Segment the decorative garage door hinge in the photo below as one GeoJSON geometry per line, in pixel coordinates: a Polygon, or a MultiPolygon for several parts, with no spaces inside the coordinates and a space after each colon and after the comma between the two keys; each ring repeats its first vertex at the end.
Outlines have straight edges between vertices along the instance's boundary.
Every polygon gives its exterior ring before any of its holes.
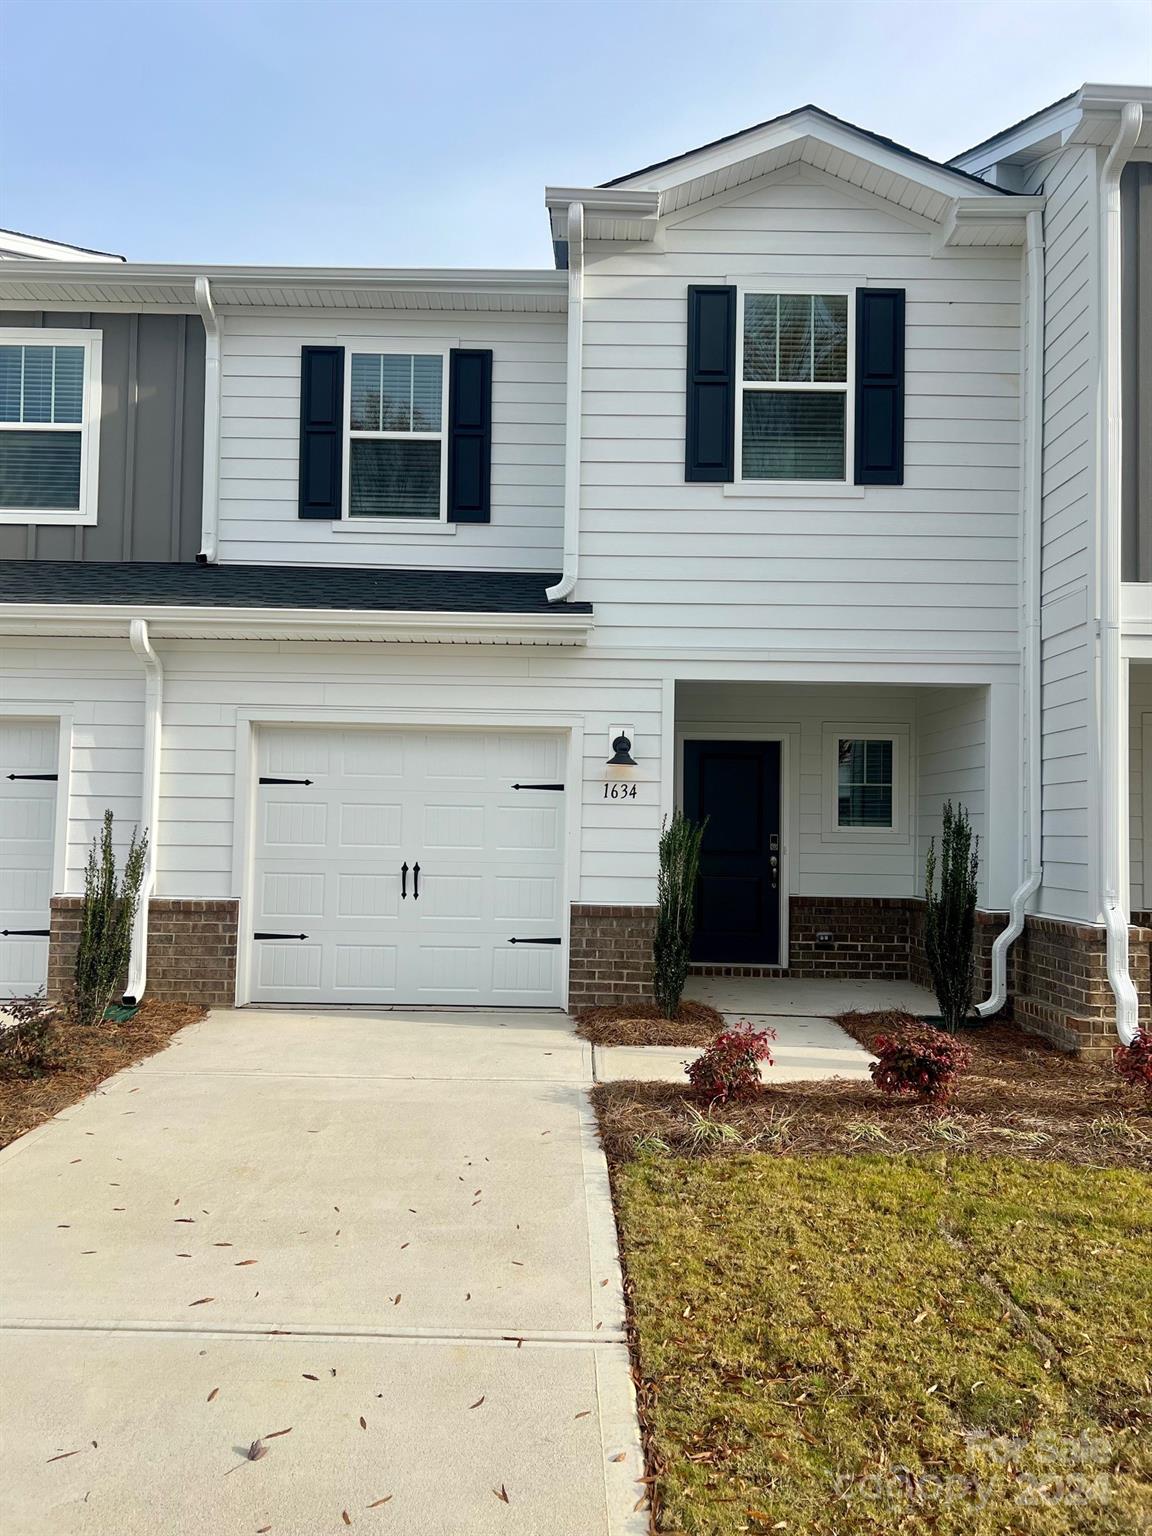
{"type": "Polygon", "coordinates": [[[310,779],[302,779],[278,777],[260,776],[258,782],[262,785],[278,785],[309,786],[314,782],[310,779]]]}
{"type": "Polygon", "coordinates": [[[49,782],[53,782],[58,781],[58,773],[53,772],[49,773],[10,773],[6,776],[10,781],[19,780],[31,780],[49,782]]]}
{"type": "Polygon", "coordinates": [[[0,931],[0,937],[30,936],[41,937],[50,937],[50,929],[17,930],[4,929],[0,931]]]}
{"type": "Polygon", "coordinates": [[[544,783],[524,784],[516,783],[512,785],[513,790],[528,790],[551,791],[562,792],[565,787],[563,783],[544,783]]]}
{"type": "Polygon", "coordinates": [[[559,945],[563,942],[560,936],[553,937],[531,938],[510,938],[507,942],[511,944],[528,944],[559,945]]]}
{"type": "Polygon", "coordinates": [[[258,931],[253,933],[253,939],[258,941],[265,940],[305,940],[309,936],[304,933],[291,933],[258,931]]]}

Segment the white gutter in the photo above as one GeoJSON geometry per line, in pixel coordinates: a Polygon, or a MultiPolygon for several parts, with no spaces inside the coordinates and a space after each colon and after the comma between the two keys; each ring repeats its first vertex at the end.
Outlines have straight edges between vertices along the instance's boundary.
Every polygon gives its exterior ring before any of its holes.
{"type": "Polygon", "coordinates": [[[549,602],[558,602],[568,597],[575,588],[578,573],[582,446],[582,315],[584,276],[584,206],[575,200],[569,205],[567,215],[568,263],[568,292],[563,553],[561,580],[545,591],[549,602]]]}
{"type": "Polygon", "coordinates": [[[1116,1028],[1123,1045],[1132,1042],[1138,1030],[1138,996],[1129,971],[1128,936],[1130,913],[1127,860],[1127,743],[1120,737],[1127,720],[1126,677],[1121,640],[1121,555],[1122,341],[1120,319],[1121,251],[1120,177],[1140,134],[1144,108],[1131,100],[1123,106],[1118,132],[1104,163],[1101,181],[1100,365],[1101,427],[1099,490],[1099,634],[1099,740],[1100,770],[1098,818],[1102,907],[1107,941],[1107,975],[1116,1000],[1116,1028]]]}
{"type": "Polygon", "coordinates": [[[1021,557],[1022,566],[1021,617],[1021,666],[1024,698],[1021,713],[1021,754],[1028,805],[1024,822],[1023,879],[1011,898],[1009,922],[994,942],[991,958],[991,991],[975,1011],[980,1018],[991,1017],[1003,1007],[1007,994],[1007,952],[1023,930],[1028,904],[1042,883],[1042,813],[1041,592],[1044,365],[1044,245],[1042,212],[1030,210],[1026,219],[1026,270],[1028,282],[1025,427],[1026,433],[1022,504],[1021,557]]]}
{"type": "Polygon", "coordinates": [[[143,828],[148,838],[144,871],[133,930],[128,979],[123,1001],[128,1007],[140,1003],[146,990],[150,899],[154,890],[157,858],[162,730],[163,668],[150,642],[147,620],[134,618],[130,623],[129,636],[131,647],[143,664],[145,672],[145,721],[141,803],[143,828]]]}
{"type": "Polygon", "coordinates": [[[221,373],[220,368],[220,324],[213,301],[209,280],[206,276],[200,275],[195,278],[195,298],[206,332],[203,441],[202,524],[201,548],[196,560],[200,563],[215,563],[218,556],[221,373]]]}
{"type": "Polygon", "coordinates": [[[423,641],[430,643],[552,644],[582,644],[594,628],[594,616],[588,612],[491,613],[236,607],[196,605],[0,602],[0,635],[56,635],[122,638],[126,623],[142,618],[154,634],[169,638],[185,636],[344,640],[423,641]]]}

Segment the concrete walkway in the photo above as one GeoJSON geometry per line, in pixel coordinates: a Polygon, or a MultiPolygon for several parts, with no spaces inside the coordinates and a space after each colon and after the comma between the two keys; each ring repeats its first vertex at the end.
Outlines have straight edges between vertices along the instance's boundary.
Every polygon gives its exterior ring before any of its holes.
{"type": "Polygon", "coordinates": [[[643,1468],[632,1395],[608,1178],[587,1102],[592,1053],[558,1014],[218,1012],[177,1036],[170,1047],[0,1153],[2,1443],[0,1525],[6,1536],[309,1535],[358,1529],[423,1536],[640,1536],[643,1468]],[[267,1453],[244,1459],[256,1439],[267,1453]]]}

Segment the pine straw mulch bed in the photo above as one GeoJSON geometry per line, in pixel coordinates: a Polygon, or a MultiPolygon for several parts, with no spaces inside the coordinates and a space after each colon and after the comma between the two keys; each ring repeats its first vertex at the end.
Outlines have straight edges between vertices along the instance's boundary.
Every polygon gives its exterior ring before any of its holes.
{"type": "Polygon", "coordinates": [[[161,1050],[177,1031],[204,1018],[208,1010],[198,1005],[145,998],[133,1018],[123,1023],[108,1021],[94,1027],[63,1027],[58,1064],[39,1075],[20,1075],[0,1056],[0,1148],[48,1120],[95,1089],[105,1078],[161,1050]]]}
{"type": "Polygon", "coordinates": [[[701,1047],[708,1045],[725,1026],[724,1016],[709,1004],[684,999],[674,1020],[666,1019],[655,1004],[636,1003],[588,1008],[575,1013],[577,1035],[595,1045],[606,1046],[656,1046],[701,1047]]]}
{"type": "MultiPolygon", "coordinates": [[[[972,1049],[972,1065],[957,1077],[950,1100],[941,1109],[880,1095],[870,1082],[839,1080],[770,1084],[751,1102],[704,1108],[687,1096],[687,1085],[631,1082],[603,1083],[592,1090],[602,1139],[610,1163],[616,1166],[647,1150],[687,1157],[761,1152],[800,1156],[828,1153],[887,1155],[962,1152],[977,1156],[1010,1156],[1091,1166],[1152,1169],[1152,1106],[1147,1095],[1123,1082],[1109,1066],[1083,1062],[1007,1025],[989,1025],[961,1036],[972,1049]]],[[[863,1044],[896,1022],[892,1014],[845,1015],[838,1021],[863,1044]]]]}

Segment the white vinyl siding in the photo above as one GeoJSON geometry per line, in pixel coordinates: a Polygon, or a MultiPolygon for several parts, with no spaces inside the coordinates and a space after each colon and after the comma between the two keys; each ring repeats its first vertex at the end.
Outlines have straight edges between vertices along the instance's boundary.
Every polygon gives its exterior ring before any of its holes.
{"type": "Polygon", "coordinates": [[[1091,734],[1095,727],[1091,695],[1092,641],[1090,620],[1091,542],[1094,519],[1094,496],[1097,365],[1098,160],[1095,148],[1073,147],[1035,168],[1033,178],[1045,192],[1044,421],[1042,532],[1043,884],[1035,904],[1041,913],[1093,922],[1098,916],[1090,895],[1093,831],[1091,825],[1091,734]]]}
{"type": "Polygon", "coordinates": [[[580,585],[577,593],[596,604],[597,636],[607,642],[679,650],[701,647],[827,648],[853,655],[863,646],[942,656],[963,651],[1014,653],[1018,644],[1019,393],[1021,252],[1007,249],[932,253],[933,227],[808,166],[796,166],[665,222],[663,251],[590,246],[586,268],[580,585]],[[684,484],[686,290],[690,283],[728,282],[770,293],[774,279],[825,293],[863,281],[907,290],[907,380],[905,482],[903,487],[805,486],[800,497],[789,487],[684,484]]]}
{"type": "Polygon", "coordinates": [[[223,326],[220,505],[220,554],[223,561],[557,571],[561,566],[564,440],[565,316],[398,312],[351,318],[347,315],[229,316],[223,326]],[[389,518],[348,518],[333,522],[297,518],[301,346],[343,343],[368,353],[457,346],[493,350],[491,523],[468,525],[427,520],[427,526],[389,527],[389,518]]]}

